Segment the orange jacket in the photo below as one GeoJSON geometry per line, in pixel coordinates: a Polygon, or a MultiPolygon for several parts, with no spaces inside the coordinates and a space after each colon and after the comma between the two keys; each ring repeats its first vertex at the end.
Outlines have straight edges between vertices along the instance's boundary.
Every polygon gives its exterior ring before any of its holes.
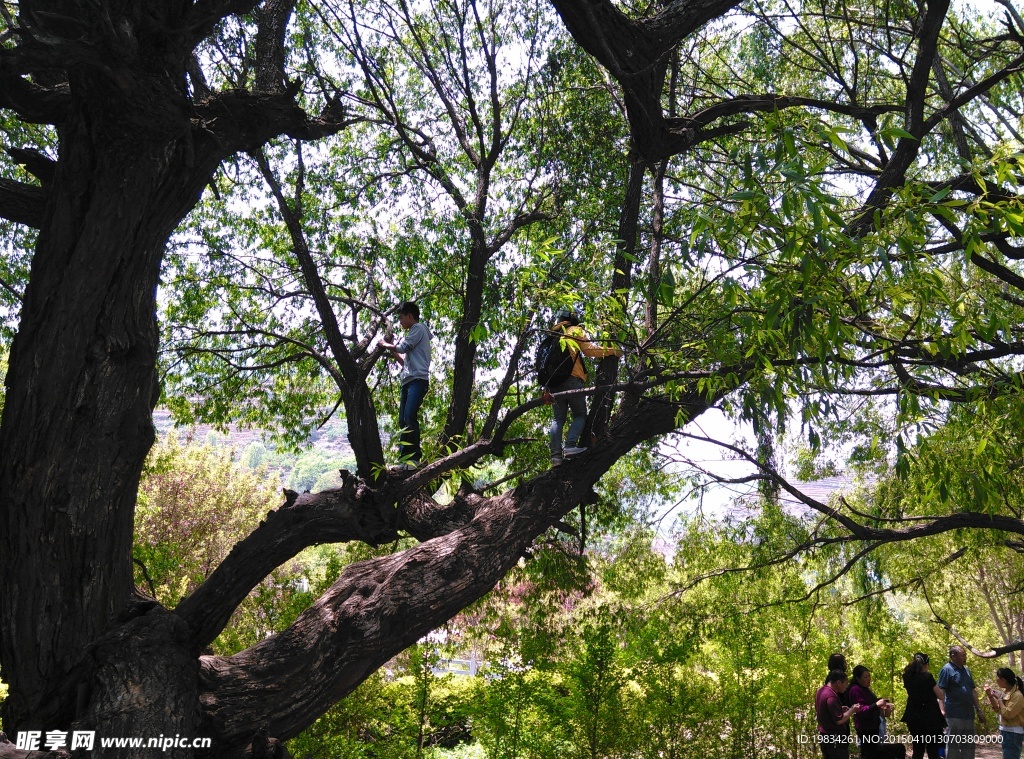
{"type": "MultiPolygon", "coordinates": [[[[566,346],[572,355],[577,359],[579,354],[594,358],[602,358],[614,355],[622,356],[622,351],[617,348],[604,348],[592,342],[581,326],[577,325],[573,326],[566,320],[555,325],[554,329],[564,331],[568,339],[566,346]]],[[[576,360],[573,366],[572,375],[584,381],[588,378],[582,361],[576,360]]]]}

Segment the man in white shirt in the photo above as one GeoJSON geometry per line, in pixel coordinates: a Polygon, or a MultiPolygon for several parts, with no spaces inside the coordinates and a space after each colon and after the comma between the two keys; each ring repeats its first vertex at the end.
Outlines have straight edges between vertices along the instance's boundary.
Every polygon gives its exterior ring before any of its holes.
{"type": "Polygon", "coordinates": [[[381,341],[380,345],[391,352],[401,366],[401,393],[399,415],[401,462],[397,469],[408,471],[419,466],[422,458],[421,437],[418,414],[429,386],[429,374],[431,359],[431,333],[426,324],[420,322],[420,311],[417,303],[409,301],[399,307],[399,323],[406,334],[398,343],[381,341]]]}

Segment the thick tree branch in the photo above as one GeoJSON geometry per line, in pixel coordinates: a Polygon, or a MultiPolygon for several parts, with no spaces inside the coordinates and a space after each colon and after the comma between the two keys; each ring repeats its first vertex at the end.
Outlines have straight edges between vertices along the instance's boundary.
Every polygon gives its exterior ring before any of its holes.
{"type": "Polygon", "coordinates": [[[454,532],[393,555],[348,566],[330,590],[285,631],[232,658],[203,657],[202,696],[207,730],[244,745],[260,725],[268,724],[270,733],[283,739],[294,736],[320,714],[325,705],[341,698],[383,663],[488,591],[518,560],[538,536],[586,497],[595,482],[625,453],[640,442],[674,429],[680,416],[691,419],[710,406],[692,395],[685,405],[652,401],[642,402],[630,417],[615,419],[613,433],[591,451],[504,494],[478,501],[472,521],[454,532]]]}
{"type": "Polygon", "coordinates": [[[43,188],[0,177],[0,217],[37,229],[41,228],[43,223],[47,193],[43,188]]]}
{"type": "Polygon", "coordinates": [[[196,121],[195,125],[199,132],[215,139],[223,155],[257,150],[270,139],[283,134],[298,140],[314,140],[335,134],[363,119],[349,114],[339,99],[330,102],[319,116],[311,117],[294,102],[294,91],[290,90],[270,95],[239,90],[223,91],[195,104],[196,121]]]}
{"type": "MultiPolygon", "coordinates": [[[[406,477],[392,477],[382,490],[374,490],[343,469],[343,488],[299,495],[286,490],[286,503],[268,516],[253,533],[236,546],[209,578],[176,608],[175,612],[187,622],[192,630],[195,651],[199,651],[215,638],[248,592],[274,569],[308,546],[328,542],[362,541],[373,546],[397,540],[401,529],[421,541],[447,534],[464,525],[471,519],[479,503],[477,495],[457,496],[450,505],[443,507],[419,492],[424,486],[451,470],[470,466],[484,456],[501,450],[506,443],[500,437],[511,421],[507,418],[494,441],[482,441],[425,466],[406,477]]],[[[515,410],[514,419],[536,405],[527,404],[515,410]]]]}
{"type": "Polygon", "coordinates": [[[261,0],[197,0],[193,6],[190,14],[186,21],[186,42],[189,50],[210,36],[218,24],[227,16],[245,14],[250,13],[259,6],[261,0]]]}
{"type": "Polygon", "coordinates": [[[193,101],[203,101],[210,97],[213,91],[210,87],[197,56],[194,54],[190,56],[186,66],[186,70],[191,86],[193,101]]]}
{"type": "Polygon", "coordinates": [[[739,4],[733,0],[675,0],[664,5],[657,14],[648,19],[631,20],[607,0],[553,0],[553,4],[577,43],[591,55],[619,81],[645,73],[685,38],[710,21],[720,17],[739,4]]]}
{"type": "MultiPolygon", "coordinates": [[[[536,209],[529,212],[516,215],[504,229],[500,230],[488,245],[487,251],[490,257],[499,251],[510,241],[517,231],[541,221],[551,220],[553,215],[536,209]]],[[[537,204],[539,207],[540,199],[537,204]]]]}
{"type": "Polygon", "coordinates": [[[907,88],[904,128],[911,136],[901,138],[887,165],[879,176],[874,187],[848,228],[848,233],[855,237],[868,233],[874,221],[874,212],[883,208],[888,204],[894,190],[905,181],[906,173],[913,165],[920,151],[921,141],[931,127],[924,117],[924,112],[928,81],[938,50],[938,40],[949,5],[949,0],[928,0],[920,28],[918,51],[907,88]]]}
{"type": "Polygon", "coordinates": [[[373,498],[360,498],[355,480],[349,476],[341,489],[301,495],[288,491],[286,503],[273,512],[246,538],[238,544],[204,583],[177,606],[174,612],[189,624],[194,648],[197,653],[219,634],[235,609],[253,587],[277,567],[306,547],[320,543],[358,541],[378,545],[395,540],[398,536],[394,508],[378,506],[373,498]]]}
{"type": "Polygon", "coordinates": [[[972,252],[969,259],[971,263],[996,278],[1024,293],[1024,277],[1023,277],[1007,267],[976,252],[972,252]]]}
{"type": "Polygon", "coordinates": [[[671,128],[693,128],[706,126],[721,118],[741,114],[772,111],[798,107],[822,110],[848,116],[860,120],[903,110],[902,106],[890,104],[882,104],[871,106],[859,106],[815,98],[779,95],[773,92],[760,95],[747,94],[737,96],[705,108],[690,117],[677,117],[666,121],[671,128]]]}
{"type": "Polygon", "coordinates": [[[924,133],[928,133],[944,119],[951,117],[958,112],[960,108],[977,98],[983,96],[999,83],[1021,71],[1024,66],[1024,55],[1020,55],[1004,67],[951,99],[945,107],[932,114],[924,123],[923,129],[924,133]]]}
{"type": "Polygon", "coordinates": [[[935,517],[932,521],[901,529],[872,527],[865,525],[858,525],[857,534],[850,533],[846,535],[823,537],[814,541],[815,545],[824,545],[864,540],[876,541],[880,544],[905,542],[928,536],[964,529],[980,529],[1001,531],[1015,534],[1024,535],[1024,521],[1013,517],[975,512],[959,512],[953,514],[935,517]]]}
{"type": "Polygon", "coordinates": [[[7,148],[6,151],[16,163],[23,166],[29,173],[38,178],[44,187],[52,183],[56,169],[56,162],[48,156],[36,150],[23,148],[7,148]]]}
{"type": "MultiPolygon", "coordinates": [[[[318,269],[308,246],[302,225],[300,209],[286,200],[280,184],[261,151],[253,154],[261,172],[276,201],[292,240],[292,248],[299,262],[303,278],[312,296],[326,339],[343,381],[338,384],[345,404],[350,440],[357,462],[357,468],[361,477],[369,482],[376,479],[374,467],[384,464],[384,457],[377,420],[376,408],[364,373],[349,351],[318,269]]],[[[299,177],[303,172],[300,147],[298,155],[299,177]]]]}
{"type": "Polygon", "coordinates": [[[286,81],[285,68],[285,37],[289,20],[294,10],[295,0],[264,0],[263,7],[257,11],[258,29],[255,44],[256,70],[255,86],[258,92],[277,93],[284,91],[286,81]]]}
{"type": "Polygon", "coordinates": [[[50,87],[44,87],[28,81],[10,70],[8,57],[0,51],[0,108],[11,110],[26,122],[41,124],[61,124],[65,119],[71,103],[70,90],[66,83],[50,87]]]}
{"type": "Polygon", "coordinates": [[[673,140],[660,103],[670,52],[678,43],[710,21],[720,17],[739,4],[737,0],[676,0],[667,4],[652,18],[638,21],[630,20],[608,0],[551,0],[575,41],[602,65],[622,87],[632,139],[637,150],[648,162],[660,160],[671,155],[673,140]]]}
{"type": "Polygon", "coordinates": [[[396,541],[402,530],[421,542],[448,534],[465,525],[472,519],[480,499],[474,494],[458,494],[449,505],[442,506],[407,483],[399,481],[386,491],[372,491],[343,469],[343,488],[300,494],[286,490],[286,503],[273,512],[244,540],[240,542],[201,586],[178,605],[174,612],[189,623],[193,636],[193,648],[197,652],[210,643],[221,631],[237,606],[253,588],[276,568],[305,548],[322,543],[359,541],[374,546],[396,541]],[[396,493],[402,494],[403,501],[397,508],[392,505],[396,493]]]}

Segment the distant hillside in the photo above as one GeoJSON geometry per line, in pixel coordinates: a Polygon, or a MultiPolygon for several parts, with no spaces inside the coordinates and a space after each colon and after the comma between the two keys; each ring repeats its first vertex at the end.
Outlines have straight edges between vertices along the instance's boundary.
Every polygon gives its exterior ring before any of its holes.
{"type": "Polygon", "coordinates": [[[158,408],[154,412],[154,424],[160,437],[174,431],[182,440],[190,440],[199,445],[207,444],[219,448],[229,448],[236,462],[254,469],[265,466],[269,476],[278,478],[283,486],[299,491],[316,491],[339,485],[338,470],[342,468],[355,469],[354,453],[347,439],[347,424],[342,420],[333,419],[310,435],[307,449],[298,454],[276,450],[263,430],[245,429],[231,425],[225,434],[208,425],[199,425],[188,428],[176,428],[167,409],[158,408]]]}

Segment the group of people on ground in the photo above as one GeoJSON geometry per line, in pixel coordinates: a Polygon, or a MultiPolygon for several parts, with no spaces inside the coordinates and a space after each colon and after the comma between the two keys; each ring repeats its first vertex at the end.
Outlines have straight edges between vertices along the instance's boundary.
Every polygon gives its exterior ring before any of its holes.
{"type": "Polygon", "coordinates": [[[895,706],[887,699],[878,697],[871,689],[871,671],[865,666],[859,665],[853,669],[852,680],[847,673],[846,658],[841,654],[833,654],[828,661],[829,672],[825,684],[816,692],[815,705],[821,750],[825,759],[848,759],[850,752],[850,721],[854,724],[863,759],[888,759],[905,757],[905,747],[901,744],[887,741],[886,720],[892,716],[895,706]]]}
{"type": "MultiPolygon", "coordinates": [[[[904,670],[902,679],[907,695],[907,705],[901,720],[906,724],[912,740],[912,759],[938,759],[944,749],[946,759],[974,759],[977,740],[975,718],[984,726],[986,722],[973,677],[966,665],[966,652],[962,646],[950,646],[949,662],[942,667],[937,682],[930,672],[928,654],[917,652],[904,670]]],[[[845,656],[834,653],[829,660],[829,673],[823,686],[817,691],[815,705],[821,750],[825,759],[847,759],[850,754],[850,720],[855,724],[861,759],[903,759],[906,755],[906,746],[887,736],[886,720],[893,715],[894,707],[891,701],[877,697],[871,689],[871,672],[861,664],[853,669],[852,680],[848,677],[845,656]]],[[[1020,759],[1024,733],[1024,683],[1010,668],[1002,667],[995,671],[997,689],[987,685],[984,690],[991,708],[998,714],[1003,759],[1020,759]]]]}
{"type": "MultiPolygon", "coordinates": [[[[908,705],[904,720],[915,740],[914,759],[919,759],[927,753],[929,759],[938,759],[940,745],[946,745],[946,759],[974,759],[976,744],[975,720],[985,727],[986,721],[973,677],[966,663],[966,650],[961,646],[950,646],[949,661],[940,669],[938,681],[930,674],[928,654],[917,652],[904,671],[903,680],[908,693],[908,705]]],[[[998,691],[990,686],[984,688],[990,705],[998,715],[1003,759],[1020,759],[1024,726],[1024,684],[1010,668],[1002,667],[995,672],[998,691]]]]}
{"type": "MultiPolygon", "coordinates": [[[[571,367],[565,379],[544,389],[552,405],[553,419],[549,432],[549,446],[552,467],[561,465],[566,457],[578,455],[587,449],[580,439],[586,423],[587,407],[585,393],[579,392],[586,386],[587,372],[582,356],[598,358],[623,354],[619,348],[605,348],[593,343],[581,325],[579,315],[571,309],[564,308],[557,311],[550,331],[564,340],[566,349],[570,355],[571,367]],[[570,412],[572,419],[563,448],[563,431],[570,412]]],[[[432,355],[431,346],[432,335],[428,326],[420,320],[420,310],[417,303],[410,301],[401,304],[398,311],[400,325],[406,334],[397,342],[389,335],[378,344],[390,352],[401,368],[401,393],[399,406],[400,462],[395,469],[401,471],[412,471],[421,465],[422,454],[419,412],[429,386],[429,373],[432,355]]]]}

